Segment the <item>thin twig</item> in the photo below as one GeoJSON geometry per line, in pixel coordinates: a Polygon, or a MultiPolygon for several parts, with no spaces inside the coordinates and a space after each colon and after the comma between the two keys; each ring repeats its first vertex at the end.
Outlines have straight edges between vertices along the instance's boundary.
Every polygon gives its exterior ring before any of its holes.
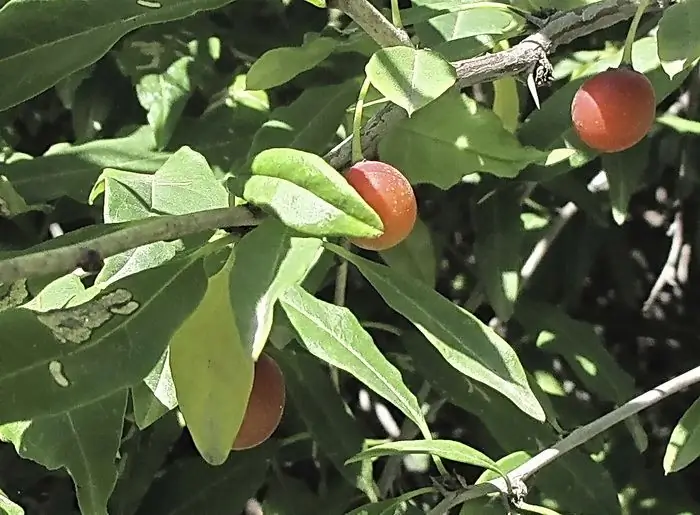
{"type": "MultiPolygon", "coordinates": [[[[165,240],[175,240],[187,235],[223,227],[252,226],[259,224],[260,220],[244,207],[216,209],[180,215],[158,216],[141,221],[124,223],[124,228],[108,234],[63,247],[37,251],[0,261],[0,283],[9,283],[22,278],[34,276],[68,273],[79,267],[86,268],[85,263],[99,262],[106,258],[143,245],[165,240]]],[[[58,241],[67,235],[54,239],[52,243],[58,241]]]]}
{"type": "MultiPolygon", "coordinates": [[[[458,78],[458,87],[463,89],[480,83],[493,81],[506,76],[513,76],[532,71],[537,66],[548,66],[547,55],[553,53],[557,48],[574,40],[633,17],[639,4],[639,0],[604,0],[556,14],[547,20],[542,29],[526,38],[518,44],[509,49],[452,63],[456,70],[458,78]]],[[[372,117],[365,125],[362,135],[362,147],[367,158],[376,157],[379,140],[393,125],[407,116],[403,109],[393,104],[389,104],[372,117]]],[[[346,169],[351,161],[350,138],[346,138],[323,157],[336,169],[346,169]]],[[[654,3],[648,11],[660,9],[658,4],[654,3]]],[[[351,0],[345,1],[352,4],[351,0]]]]}
{"type": "MultiPolygon", "coordinates": [[[[586,425],[578,428],[550,448],[544,450],[506,475],[512,485],[521,485],[540,470],[561,456],[584,444],[610,428],[643,410],[649,408],[663,399],[684,389],[700,381],[700,367],[696,367],[638,396],[616,409],[586,425]]],[[[464,491],[451,494],[430,511],[428,515],[444,515],[453,507],[472,499],[478,498],[490,493],[507,493],[507,484],[505,478],[499,478],[474,486],[464,491]]]]}
{"type": "MultiPolygon", "coordinates": [[[[554,242],[566,225],[578,211],[578,207],[574,202],[569,202],[559,210],[559,215],[552,223],[544,236],[537,243],[521,268],[521,283],[520,287],[522,290],[530,280],[554,242]]],[[[604,171],[601,171],[590,181],[587,187],[589,191],[594,192],[600,191],[607,187],[607,177],[604,171]]]]}
{"type": "Polygon", "coordinates": [[[652,287],[649,295],[642,308],[642,313],[647,313],[656,301],[661,292],[666,285],[677,287],[677,268],[683,246],[683,219],[682,210],[678,209],[671,224],[668,229],[667,235],[672,237],[670,248],[667,257],[666,261],[657,279],[652,287]]]}
{"type": "Polygon", "coordinates": [[[333,7],[341,10],[345,13],[378,44],[383,47],[402,46],[414,47],[407,33],[403,30],[394,26],[378,9],[367,0],[335,0],[328,3],[333,7]]]}

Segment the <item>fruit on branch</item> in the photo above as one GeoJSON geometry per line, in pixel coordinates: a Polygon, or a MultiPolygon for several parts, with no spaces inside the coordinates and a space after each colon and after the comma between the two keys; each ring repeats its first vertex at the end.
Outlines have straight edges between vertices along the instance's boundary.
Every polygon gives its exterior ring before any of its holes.
{"type": "Polygon", "coordinates": [[[574,127],[581,140],[593,149],[606,153],[617,152],[630,148],[643,139],[653,124],[656,113],[656,101],[653,86],[644,75],[627,67],[623,67],[603,72],[585,81],[576,93],[571,106],[571,114],[574,127]]]}
{"type": "Polygon", "coordinates": [[[252,389],[250,395],[242,424],[232,446],[232,450],[241,450],[253,448],[265,442],[279,426],[284,410],[286,398],[286,391],[283,373],[274,359],[265,354],[261,354],[255,365],[252,389]]]}
{"type": "Polygon", "coordinates": [[[369,250],[386,250],[396,245],[405,239],[411,232],[416,222],[417,216],[417,206],[413,188],[404,175],[391,165],[377,161],[360,161],[352,166],[345,174],[346,179],[359,194],[375,211],[383,222],[384,228],[384,233],[375,238],[356,238],[349,240],[358,247],[369,250]]]}

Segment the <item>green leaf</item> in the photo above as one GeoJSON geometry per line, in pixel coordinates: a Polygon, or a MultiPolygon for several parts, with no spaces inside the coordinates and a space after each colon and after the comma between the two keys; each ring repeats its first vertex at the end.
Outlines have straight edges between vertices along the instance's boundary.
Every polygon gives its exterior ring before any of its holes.
{"type": "Polygon", "coordinates": [[[477,204],[474,210],[476,229],[476,237],[474,247],[475,260],[479,274],[479,278],[489,301],[500,321],[507,322],[511,317],[520,288],[520,268],[522,264],[521,248],[523,243],[524,229],[521,217],[521,188],[513,187],[505,187],[497,190],[477,204]]]}
{"type": "Polygon", "coordinates": [[[16,504],[11,500],[7,496],[1,489],[0,491],[0,515],[25,515],[23,508],[16,504]]]}
{"type": "Polygon", "coordinates": [[[656,122],[671,128],[680,133],[684,134],[688,133],[691,134],[700,134],[700,122],[695,121],[672,115],[664,115],[657,117],[656,122]]]}
{"type": "Polygon", "coordinates": [[[147,112],[147,117],[149,124],[153,129],[157,148],[161,150],[165,148],[171,137],[186,105],[194,90],[191,77],[194,63],[194,58],[190,56],[185,56],[173,62],[163,74],[150,74],[143,77],[136,86],[136,92],[140,103],[147,112]]]}
{"type": "Polygon", "coordinates": [[[317,299],[298,286],[292,286],[281,296],[280,301],[284,311],[308,350],[320,359],[351,374],[375,392],[393,404],[399,409],[419,427],[424,435],[430,435],[422,412],[416,398],[406,386],[400,373],[382,354],[374,343],[371,337],[361,326],[353,314],[346,308],[327,303],[317,299]]]}
{"type": "Polygon", "coordinates": [[[264,481],[275,446],[268,442],[250,450],[232,453],[224,464],[219,466],[212,466],[198,458],[183,458],[170,465],[164,475],[156,480],[135,515],[172,515],[188,513],[200,513],[208,515],[228,515],[244,511],[245,504],[257,491],[264,481]]]}
{"type": "Polygon", "coordinates": [[[421,510],[417,510],[414,506],[406,504],[406,502],[420,494],[420,491],[411,491],[395,498],[387,499],[378,502],[366,504],[346,513],[345,515],[412,515],[425,513],[421,510]]]}
{"type": "Polygon", "coordinates": [[[629,201],[632,196],[642,185],[644,173],[647,168],[649,160],[650,144],[648,139],[644,139],[642,142],[627,150],[615,153],[607,153],[602,155],[602,167],[606,174],[609,186],[609,192],[613,218],[621,226],[626,220],[629,201]]]}
{"type": "Polygon", "coordinates": [[[7,177],[0,175],[0,215],[6,217],[10,217],[29,211],[30,208],[24,199],[20,196],[7,178],[7,177]]]}
{"type": "Polygon", "coordinates": [[[0,371],[0,422],[9,422],[62,413],[104,397],[142,380],[153,368],[162,355],[171,336],[183,319],[193,311],[204,294],[206,279],[202,260],[197,254],[129,277],[112,285],[103,291],[91,290],[94,298],[83,304],[45,313],[35,313],[22,307],[0,312],[0,345],[5,353],[0,371]],[[140,335],[139,344],[134,346],[133,335],[140,335]]]}
{"type": "Polygon", "coordinates": [[[68,75],[97,61],[123,36],[139,27],[187,17],[199,11],[218,8],[231,2],[231,0],[173,0],[166,2],[154,2],[136,1],[107,6],[100,0],[68,0],[38,4],[21,0],[11,0],[3,5],[0,20],[0,84],[4,85],[0,94],[0,111],[18,104],[44,91],[68,75]],[[72,23],[57,23],[57,20],[72,20],[72,23]]]}
{"type": "Polygon", "coordinates": [[[497,334],[473,315],[461,309],[434,290],[419,281],[413,280],[386,267],[360,257],[332,244],[326,244],[326,247],[355,265],[362,274],[378,292],[389,306],[412,322],[450,364],[461,373],[493,388],[505,396],[527,414],[543,422],[545,415],[535,396],[529,387],[525,373],[514,350],[497,334]]]}
{"type": "MultiPolygon", "coordinates": [[[[215,177],[203,156],[188,147],[182,147],[176,152],[152,175],[135,173],[111,169],[105,170],[98,180],[90,197],[92,201],[99,193],[104,192],[104,222],[115,223],[165,214],[183,214],[229,206],[228,191],[215,177]]],[[[105,259],[105,265],[96,278],[96,284],[106,285],[127,276],[162,264],[170,260],[184,247],[182,239],[172,241],[161,241],[128,250],[105,259]]],[[[209,234],[191,236],[186,240],[199,244],[205,244],[209,234]]]]}
{"type": "Polygon", "coordinates": [[[37,462],[52,470],[62,467],[68,471],[76,485],[78,501],[81,512],[99,515],[107,515],[107,503],[116,483],[117,477],[116,457],[120,444],[128,391],[124,389],[105,397],[56,415],[25,421],[18,421],[0,426],[0,439],[12,443],[20,456],[37,462]]]}
{"type": "Polygon", "coordinates": [[[170,342],[170,354],[169,361],[179,406],[196,447],[206,462],[213,465],[221,465],[226,461],[243,420],[252,386],[254,361],[239,335],[231,302],[229,281],[234,261],[232,253],[225,267],[210,278],[205,295],[197,308],[175,332],[170,342]]]}
{"type": "Polygon", "coordinates": [[[447,189],[461,181],[463,177],[475,172],[485,172],[500,177],[513,178],[529,164],[546,158],[547,154],[532,147],[522,146],[513,134],[504,129],[501,121],[496,114],[455,90],[450,90],[410,118],[400,121],[390,129],[379,145],[380,158],[400,169],[409,179],[412,184],[426,183],[447,189]]]}
{"type": "Polygon", "coordinates": [[[666,474],[677,472],[687,467],[700,457],[700,398],[698,398],[683,415],[673,430],[670,437],[663,460],[663,466],[666,474]]]}
{"type": "Polygon", "coordinates": [[[359,92],[360,82],[356,77],[343,83],[309,88],[305,89],[299,97],[290,104],[276,109],[270,114],[270,119],[257,131],[249,152],[251,158],[264,149],[287,147],[310,152],[325,152],[332,141],[338,128],[346,115],[347,106],[354,102],[359,92]]]}
{"type": "Polygon", "coordinates": [[[163,418],[160,423],[145,431],[135,432],[120,448],[121,461],[124,465],[119,475],[116,486],[109,502],[109,515],[133,515],[147,492],[152,482],[162,468],[171,450],[183,432],[175,413],[171,412],[168,416],[163,418]]]}
{"type": "Polygon", "coordinates": [[[364,441],[362,430],[356,419],[352,417],[344,407],[344,401],[333,384],[327,371],[323,369],[320,362],[312,356],[289,350],[283,352],[275,352],[274,356],[283,372],[291,401],[320,450],[349,482],[368,495],[372,495],[373,489],[371,478],[366,478],[359,463],[348,464],[346,460],[362,450],[364,441]]]}
{"type": "Polygon", "coordinates": [[[287,83],[298,75],[315,67],[329,56],[338,45],[338,41],[332,38],[324,37],[309,33],[305,35],[302,47],[280,47],[267,51],[255,61],[248,72],[247,84],[250,89],[259,90],[269,89],[287,83]]]}
{"type": "Polygon", "coordinates": [[[313,236],[375,237],[383,233],[383,225],[379,217],[372,209],[339,173],[317,155],[293,149],[273,148],[262,151],[253,159],[251,169],[253,175],[246,179],[243,197],[253,204],[271,209],[288,227],[313,236]]]}
{"type": "Polygon", "coordinates": [[[436,252],[432,240],[430,230],[422,220],[417,219],[414,228],[407,238],[392,248],[378,252],[385,263],[398,272],[406,274],[407,276],[419,278],[432,288],[436,284],[437,264],[436,252]]]}
{"type": "Polygon", "coordinates": [[[230,278],[231,303],[233,307],[242,344],[246,349],[247,353],[255,358],[261,353],[269,337],[273,321],[273,310],[280,295],[289,287],[300,283],[317,261],[323,251],[322,241],[318,239],[298,237],[276,219],[270,218],[244,236],[235,246],[236,258],[230,278]]]}
{"type": "Polygon", "coordinates": [[[457,79],[456,71],[452,65],[438,54],[430,50],[424,49],[417,50],[406,46],[398,46],[379,50],[371,57],[365,68],[365,72],[374,87],[392,102],[405,109],[410,117],[413,113],[432,102],[454,85],[457,79]]]}
{"type": "Polygon", "coordinates": [[[320,8],[325,8],[326,6],[326,1],[324,0],[305,0],[310,4],[320,8]]]}
{"type": "Polygon", "coordinates": [[[168,159],[169,153],[155,151],[153,133],[151,127],[141,127],[124,137],[92,141],[79,145],[64,144],[52,147],[45,155],[34,159],[16,161],[10,164],[0,164],[0,175],[6,175],[20,195],[29,203],[38,203],[56,199],[62,196],[68,196],[82,202],[86,200],[93,185],[103,170],[109,167],[141,173],[153,173],[168,159]]]}
{"type": "MultiPolygon", "coordinates": [[[[537,335],[537,346],[548,352],[562,356],[586,388],[600,397],[620,405],[626,402],[635,395],[634,379],[624,370],[619,365],[605,347],[592,325],[571,318],[558,307],[540,302],[522,299],[517,305],[515,316],[530,334],[537,335]]],[[[647,447],[647,437],[637,416],[625,420],[641,452],[647,447]]]]}
{"type": "Polygon", "coordinates": [[[664,10],[663,15],[659,22],[658,35],[658,54],[662,65],[669,77],[673,78],[685,68],[690,67],[694,60],[700,57],[700,45],[695,37],[696,28],[700,20],[700,0],[688,0],[681,3],[675,4],[664,10]]]}
{"type": "Polygon", "coordinates": [[[131,390],[134,419],[140,430],[145,429],[177,406],[178,402],[169,362],[170,349],[168,347],[154,367],[142,381],[133,386],[131,390]]]}
{"type": "Polygon", "coordinates": [[[385,456],[412,454],[430,454],[454,461],[492,470],[502,475],[503,473],[494,461],[479,451],[460,442],[449,440],[439,440],[403,440],[375,445],[353,457],[347,461],[352,462],[385,456]]]}
{"type": "MultiPolygon", "coordinates": [[[[405,332],[400,341],[411,355],[411,363],[422,376],[446,395],[451,402],[478,417],[485,426],[486,430],[504,451],[511,452],[523,450],[533,456],[559,440],[551,425],[539,423],[516,408],[497,391],[471,380],[457,371],[431,346],[425,344],[424,339],[418,332],[405,332]]],[[[620,514],[620,509],[617,494],[610,475],[603,465],[595,462],[581,450],[574,449],[551,463],[537,474],[535,485],[548,497],[556,500],[562,508],[572,513],[603,513],[620,514]]]]}

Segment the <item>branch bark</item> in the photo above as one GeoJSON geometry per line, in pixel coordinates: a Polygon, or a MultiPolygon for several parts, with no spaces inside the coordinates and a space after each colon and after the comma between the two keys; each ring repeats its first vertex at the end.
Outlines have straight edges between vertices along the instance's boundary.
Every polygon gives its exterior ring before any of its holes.
{"type": "Polygon", "coordinates": [[[131,223],[120,230],[69,246],[35,252],[0,261],[0,284],[6,284],[26,277],[56,274],[67,274],[78,268],[87,268],[99,263],[105,258],[128,250],[159,241],[176,240],[184,236],[208,230],[214,230],[222,227],[253,226],[261,222],[249,210],[243,207],[216,209],[180,215],[159,216],[136,223],[131,223]]]}
{"type": "MultiPolygon", "coordinates": [[[[537,76],[537,72],[550,67],[547,56],[561,46],[579,38],[633,17],[639,4],[638,0],[603,0],[598,2],[557,14],[548,19],[541,30],[529,36],[510,49],[469,59],[452,62],[458,74],[458,87],[462,89],[479,83],[488,82],[507,76],[512,76],[532,72],[537,76]]],[[[404,110],[393,104],[389,104],[368,121],[362,132],[362,147],[366,156],[376,156],[379,140],[393,125],[407,116],[404,110]]],[[[340,171],[351,165],[351,138],[348,137],[324,156],[327,162],[340,171]]],[[[659,5],[653,4],[648,11],[659,10],[659,5]]]]}
{"type": "Polygon", "coordinates": [[[403,30],[394,26],[379,10],[367,0],[335,0],[329,4],[334,7],[343,11],[363,30],[378,44],[383,47],[400,46],[405,46],[414,47],[407,33],[403,30]]]}

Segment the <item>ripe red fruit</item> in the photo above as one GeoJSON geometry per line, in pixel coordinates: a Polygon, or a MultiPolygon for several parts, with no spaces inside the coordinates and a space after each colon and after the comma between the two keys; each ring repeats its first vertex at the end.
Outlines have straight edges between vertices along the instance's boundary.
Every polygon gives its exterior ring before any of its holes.
{"type": "Polygon", "coordinates": [[[286,397],[285,383],[283,374],[276,362],[269,356],[262,353],[255,364],[253,384],[242,424],[232,446],[232,450],[243,450],[255,447],[263,443],[271,436],[278,426],[281,420],[285,405],[286,397]]]}
{"type": "Polygon", "coordinates": [[[385,250],[396,245],[405,239],[411,232],[415,224],[417,216],[417,206],[415,196],[411,184],[397,169],[385,163],[377,161],[361,161],[352,166],[345,175],[348,182],[377,213],[384,224],[384,233],[376,238],[354,238],[349,241],[361,248],[369,250],[385,250]]]}
{"type": "Polygon", "coordinates": [[[653,123],[656,112],[656,102],[654,90],[649,80],[642,74],[628,68],[618,68],[603,72],[585,81],[574,96],[571,108],[572,120],[576,131],[582,141],[592,148],[607,153],[622,151],[635,145],[647,134],[653,123]]]}

